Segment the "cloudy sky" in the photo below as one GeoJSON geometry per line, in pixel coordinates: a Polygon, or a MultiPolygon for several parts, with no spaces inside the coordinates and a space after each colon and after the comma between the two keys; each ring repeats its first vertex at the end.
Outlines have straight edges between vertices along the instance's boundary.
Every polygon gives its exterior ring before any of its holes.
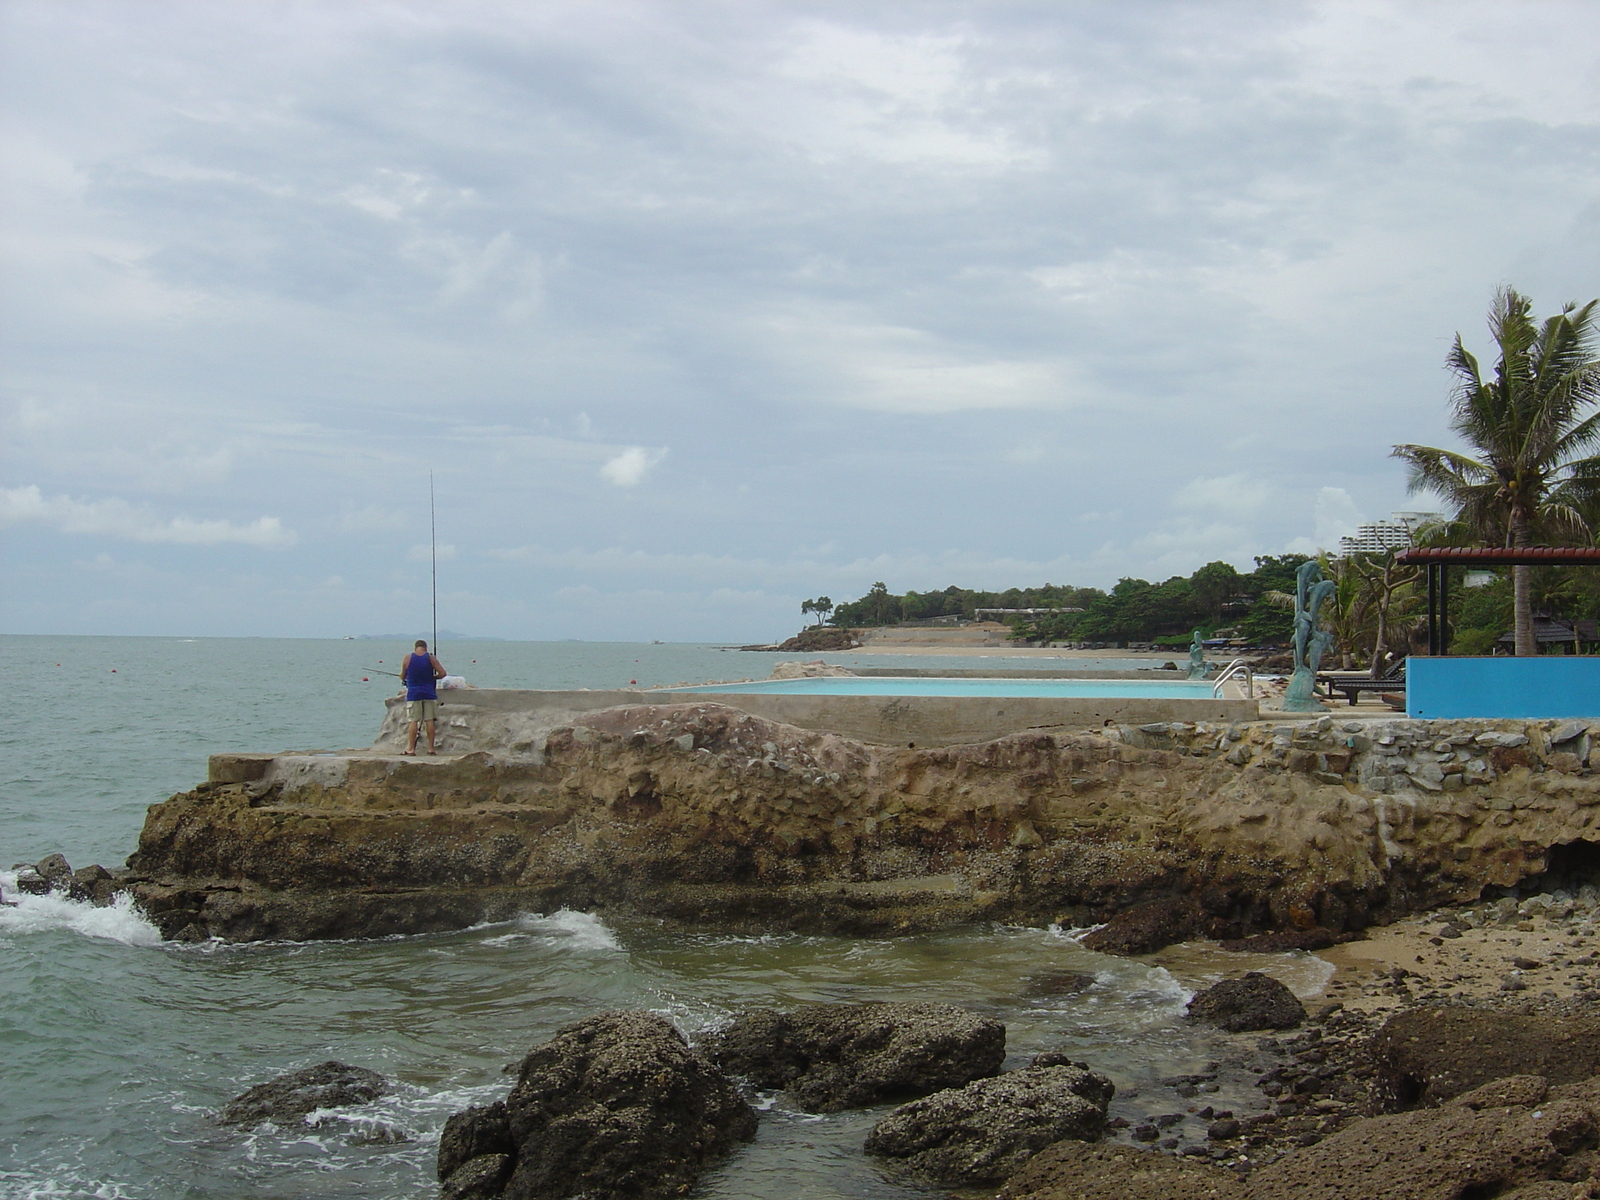
{"type": "Polygon", "coordinates": [[[1484,349],[1483,317],[1495,287],[1513,283],[1543,312],[1600,294],[1600,4],[1577,1],[809,3],[567,0],[159,0],[0,2],[0,538],[0,631],[328,636],[427,628],[428,470],[436,475],[442,625],[475,634],[528,638],[744,640],[792,633],[805,597],[855,598],[879,578],[895,590],[1165,578],[1205,563],[1328,544],[1358,521],[1413,507],[1389,445],[1446,440],[1444,351],[1456,330],[1484,349]]]}

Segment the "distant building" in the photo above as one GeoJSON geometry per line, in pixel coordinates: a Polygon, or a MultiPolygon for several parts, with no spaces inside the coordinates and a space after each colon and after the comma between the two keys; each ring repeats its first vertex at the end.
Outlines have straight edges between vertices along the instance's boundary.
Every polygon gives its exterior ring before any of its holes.
{"type": "Polygon", "coordinates": [[[1441,514],[1429,512],[1396,512],[1388,519],[1362,525],[1353,536],[1340,537],[1340,557],[1346,557],[1356,554],[1374,553],[1378,554],[1407,548],[1412,544],[1415,531],[1421,526],[1439,518],[1441,514]]]}

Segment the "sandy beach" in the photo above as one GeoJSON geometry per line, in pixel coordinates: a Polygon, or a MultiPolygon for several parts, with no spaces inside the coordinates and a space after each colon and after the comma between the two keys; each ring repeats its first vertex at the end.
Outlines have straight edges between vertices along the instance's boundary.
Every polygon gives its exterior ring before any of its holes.
{"type": "Polygon", "coordinates": [[[1368,930],[1365,937],[1317,953],[1335,968],[1320,998],[1367,1012],[1384,1012],[1414,1003],[1436,1003],[1459,999],[1565,999],[1594,990],[1600,977],[1594,946],[1596,910],[1591,902],[1557,900],[1547,905],[1548,896],[1537,896],[1519,904],[1509,901],[1439,911],[1368,930]]]}

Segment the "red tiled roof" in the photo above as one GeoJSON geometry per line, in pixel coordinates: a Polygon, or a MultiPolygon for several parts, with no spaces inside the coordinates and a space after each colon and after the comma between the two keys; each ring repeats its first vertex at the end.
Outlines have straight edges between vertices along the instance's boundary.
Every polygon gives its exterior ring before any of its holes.
{"type": "Polygon", "coordinates": [[[1569,565],[1600,564],[1600,547],[1536,547],[1519,549],[1498,547],[1411,547],[1396,553],[1396,562],[1422,564],[1443,563],[1449,565],[1535,565],[1540,564],[1569,565]]]}

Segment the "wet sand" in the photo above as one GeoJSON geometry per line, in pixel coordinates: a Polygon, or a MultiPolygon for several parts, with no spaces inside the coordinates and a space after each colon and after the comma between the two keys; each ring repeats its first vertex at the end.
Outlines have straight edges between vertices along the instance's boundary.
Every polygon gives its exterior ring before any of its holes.
{"type": "Polygon", "coordinates": [[[1600,965],[1595,954],[1597,922],[1600,915],[1593,902],[1559,900],[1547,907],[1542,896],[1509,907],[1486,904],[1443,910],[1369,930],[1366,937],[1316,954],[1335,969],[1318,997],[1308,1003],[1337,1001],[1349,1008],[1371,1013],[1386,1012],[1412,1004],[1448,1002],[1452,999],[1566,999],[1600,989],[1600,965]]]}

